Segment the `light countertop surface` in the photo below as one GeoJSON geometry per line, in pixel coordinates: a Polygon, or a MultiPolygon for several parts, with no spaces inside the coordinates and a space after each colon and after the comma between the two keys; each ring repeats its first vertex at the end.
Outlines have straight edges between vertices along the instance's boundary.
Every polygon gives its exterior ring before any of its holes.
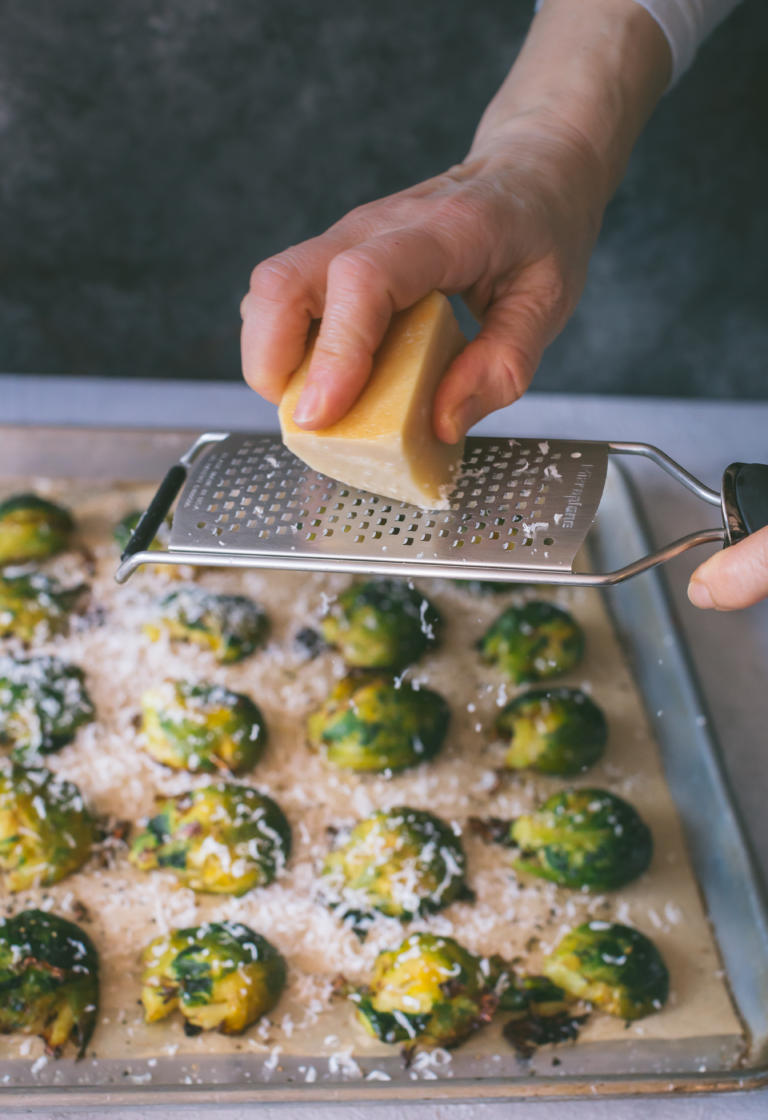
{"type": "MultiPolygon", "coordinates": [[[[768,639],[768,602],[736,614],[701,613],[689,605],[684,593],[689,573],[709,553],[705,547],[670,562],[664,569],[677,617],[707,701],[735,797],[764,882],[768,880],[768,639]]],[[[731,461],[768,461],[768,403],[529,393],[522,401],[493,415],[476,427],[473,434],[647,441],[656,444],[709,485],[718,489],[723,468],[731,461]]],[[[0,375],[0,424],[47,424],[206,429],[264,429],[276,426],[275,410],[239,384],[0,375]]],[[[768,1088],[750,1092],[669,1098],[495,1103],[344,1106],[212,1106],[219,1120],[240,1120],[257,1115],[263,1120],[310,1114],[317,1120],[370,1116],[382,1120],[418,1117],[428,1120],[588,1120],[644,1120],[650,1110],[656,1120],[761,1120],[768,1115],[768,1088]]],[[[656,545],[697,529],[713,526],[713,512],[651,465],[631,463],[631,471],[656,545]]],[[[193,1120],[214,1114],[207,1107],[115,1108],[108,1113],[115,1120],[137,1120],[155,1116],[193,1120]]],[[[37,1120],[105,1117],[103,1108],[47,1111],[34,1107],[24,1113],[37,1120]]]]}

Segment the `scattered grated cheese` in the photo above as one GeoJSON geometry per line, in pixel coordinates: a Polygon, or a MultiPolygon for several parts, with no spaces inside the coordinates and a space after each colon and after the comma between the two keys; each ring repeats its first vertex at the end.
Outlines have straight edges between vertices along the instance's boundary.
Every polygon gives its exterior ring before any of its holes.
{"type": "MultiPolygon", "coordinates": [[[[681,842],[654,861],[663,884],[655,893],[638,884],[610,899],[563,891],[548,883],[516,880],[506,850],[483,842],[462,826],[469,816],[513,817],[529,810],[559,784],[530,774],[498,780],[495,768],[504,751],[489,741],[498,710],[521,690],[478,661],[473,644],[499,612],[498,597],[475,597],[446,581],[435,581],[428,591],[446,620],[443,643],[402,675],[406,681],[440,691],[451,703],[452,723],[444,750],[433,763],[387,777],[333,771],[305,743],[303,722],[347,669],[336,652],[324,651],[311,661],[303,660],[292,639],[300,627],[316,627],[349,580],[343,576],[217,571],[198,576],[200,586],[248,596],[264,604],[272,624],[268,645],[240,663],[220,666],[206,651],[162,637],[154,643],[140,631],[158,596],[173,585],[173,575],[162,569],[141,571],[122,589],[111,580],[117,554],[105,541],[114,518],[103,513],[115,505],[112,497],[85,500],[78,517],[98,557],[92,584],[94,603],[106,613],[104,625],[80,624],[67,636],[46,639],[39,650],[83,666],[97,719],[80,729],[73,744],[46,758],[46,766],[78,785],[88,805],[113,819],[137,821],[152,814],[154,800],[210,783],[210,776],[168,771],[148,757],[133,722],[144,689],[165,679],[210,681],[251,696],[263,711],[268,732],[267,752],[252,773],[238,779],[271,795],[285,811],[293,828],[293,851],[285,871],[272,886],[237,898],[198,894],[178,886],[171,872],[141,873],[131,867],[119,845],[110,853],[111,867],[92,860],[84,871],[45,891],[24,893],[10,900],[11,912],[33,905],[74,915],[82,903],[90,916],[86,927],[101,951],[103,982],[102,1013],[95,1042],[99,1053],[195,1057],[214,1050],[229,1053],[247,1043],[249,1056],[263,1055],[264,1077],[275,1073],[282,1054],[316,1055],[303,1068],[307,1082],[317,1077],[316,1056],[326,1051],[330,1076],[362,1078],[357,1053],[394,1055],[392,1048],[374,1046],[357,1025],[350,1005],[332,1000],[333,980],[341,972],[352,984],[366,981],[378,951],[396,946],[411,929],[457,937],[471,952],[526,958],[533,970],[565,929],[592,917],[625,920],[661,937],[690,939],[697,919],[708,938],[693,887],[683,906],[670,901],[669,868],[684,865],[681,842]],[[393,919],[379,918],[363,943],[318,898],[318,869],[329,848],[326,827],[353,823],[376,809],[407,805],[435,812],[461,831],[476,900],[403,925],[393,919]],[[244,921],[280,948],[288,963],[288,985],[271,1021],[265,1018],[239,1040],[209,1033],[186,1039],[177,1016],[147,1027],[137,1004],[141,949],[150,939],[174,928],[227,919],[244,921]],[[539,943],[528,949],[533,930],[539,943]]],[[[605,616],[592,593],[561,589],[548,595],[578,616],[589,633],[590,650],[579,685],[605,707],[613,733],[607,760],[594,770],[594,784],[634,793],[632,798],[654,827],[665,820],[648,732],[605,616]]],[[[411,1075],[431,1079],[450,1070],[450,1053],[422,1051],[415,1056],[411,1075]]],[[[708,940],[700,953],[674,956],[712,983],[718,964],[708,940]]],[[[23,1038],[13,1044],[21,1056],[37,1056],[39,1042],[23,1038]]],[[[57,561],[69,582],[83,574],[70,559],[57,561]]],[[[514,592],[520,600],[542,596],[541,588],[514,592]]],[[[374,1068],[367,1080],[390,1080],[390,1075],[374,1068]]],[[[523,527],[532,534],[548,526],[533,521],[523,527]]]]}

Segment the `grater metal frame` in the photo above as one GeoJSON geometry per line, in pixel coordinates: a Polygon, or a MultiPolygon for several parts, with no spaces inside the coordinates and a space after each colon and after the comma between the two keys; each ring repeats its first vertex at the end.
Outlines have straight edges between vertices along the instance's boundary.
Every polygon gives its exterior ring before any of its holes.
{"type": "Polygon", "coordinates": [[[425,510],[350,487],[312,470],[290,453],[275,434],[209,432],[202,434],[168,472],[122,554],[116,578],[120,584],[145,563],[333,572],[595,586],[614,585],[703,543],[729,543],[724,499],[657,448],[646,443],[469,437],[461,473],[446,510],[425,510]],[[650,460],[698,498],[721,509],[723,525],[690,533],[613,571],[579,571],[574,566],[596,516],[603,490],[609,456],[639,456],[650,460]],[[165,550],[149,548],[177,497],[169,546],[165,550]]]}

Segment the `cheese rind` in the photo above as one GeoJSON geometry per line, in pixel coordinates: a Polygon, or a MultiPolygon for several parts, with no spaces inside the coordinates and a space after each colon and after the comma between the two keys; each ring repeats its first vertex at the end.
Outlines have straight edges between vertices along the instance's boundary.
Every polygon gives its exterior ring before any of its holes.
{"type": "Polygon", "coordinates": [[[446,297],[435,291],[407,310],[396,313],[375,356],[371,376],[362,393],[347,414],[331,426],[310,432],[297,426],[291,419],[308,372],[312,346],[287,386],[278,409],[284,445],[312,468],[349,485],[428,509],[449,508],[448,496],[456,479],[463,455],[463,441],[452,446],[437,440],[432,427],[432,410],[436,390],[445,370],[466,342],[446,297]]]}

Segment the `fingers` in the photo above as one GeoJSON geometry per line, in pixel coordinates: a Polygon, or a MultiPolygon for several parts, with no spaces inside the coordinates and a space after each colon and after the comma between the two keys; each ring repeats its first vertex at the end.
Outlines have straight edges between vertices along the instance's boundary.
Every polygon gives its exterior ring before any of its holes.
{"type": "Polygon", "coordinates": [[[311,319],[323,317],[305,387],[294,414],[294,420],[306,428],[324,427],[340,418],[352,405],[369,377],[373,355],[382,339],[394,311],[410,306],[436,288],[450,292],[472,288],[487,269],[488,251],[480,235],[484,227],[477,217],[478,204],[458,197],[461,192],[450,176],[443,176],[354,210],[323,234],[259,265],[254,271],[249,292],[241,305],[243,373],[248,384],[272,402],[279,402],[290,375],[303,359],[311,319]]]}
{"type": "Polygon", "coordinates": [[[394,230],[370,239],[337,255],[329,264],[324,315],[304,388],[293,417],[296,423],[311,429],[328,426],[343,416],[358,397],[369,377],[374,353],[380,344],[394,312],[410,306],[435,288],[441,287],[447,271],[446,254],[440,242],[424,227],[394,230]]]}
{"type": "Polygon", "coordinates": [[[253,272],[249,291],[241,303],[241,348],[243,375],[249,386],[273,403],[278,403],[289,378],[304,356],[310,324],[323,313],[327,269],[330,261],[343,245],[339,238],[328,234],[306,242],[260,264],[253,272]]]}
{"type": "Polygon", "coordinates": [[[526,275],[521,275],[508,294],[494,303],[486,314],[482,330],[457,358],[446,373],[435,399],[433,422],[437,437],[447,443],[457,443],[469,428],[490,412],[516,401],[529,386],[545,347],[559,331],[565,318],[562,288],[554,273],[548,274],[536,266],[526,275]]]}
{"type": "Polygon", "coordinates": [[[768,526],[708,559],[693,573],[688,589],[689,600],[697,607],[724,610],[738,609],[750,606],[768,596],[768,526]]]}
{"type": "Polygon", "coordinates": [[[445,248],[428,227],[398,228],[375,235],[354,219],[260,264],[253,273],[249,292],[241,304],[242,325],[241,342],[243,373],[248,384],[272,403],[278,403],[289,378],[304,357],[311,320],[323,317],[305,387],[294,414],[295,422],[309,428],[325,427],[344,415],[362,390],[370,373],[373,355],[384,335],[393,312],[409,306],[441,284],[449,267],[445,248]]]}
{"type": "Polygon", "coordinates": [[[453,364],[438,392],[433,418],[436,435],[453,444],[482,416],[517,399],[529,384],[545,346],[561,328],[573,304],[566,307],[566,286],[574,300],[579,290],[577,261],[565,268],[551,245],[537,258],[518,219],[525,210],[517,206],[498,216],[498,191],[490,191],[484,179],[471,188],[448,176],[354,211],[326,233],[260,265],[253,273],[250,291],[243,304],[243,371],[249,384],[268,399],[278,403],[289,378],[303,358],[311,319],[322,319],[306,381],[292,418],[299,425],[313,430],[333,424],[351,408],[369,378],[374,356],[394,312],[410,306],[436,288],[450,294],[461,290],[486,315],[482,333],[453,364]]]}

